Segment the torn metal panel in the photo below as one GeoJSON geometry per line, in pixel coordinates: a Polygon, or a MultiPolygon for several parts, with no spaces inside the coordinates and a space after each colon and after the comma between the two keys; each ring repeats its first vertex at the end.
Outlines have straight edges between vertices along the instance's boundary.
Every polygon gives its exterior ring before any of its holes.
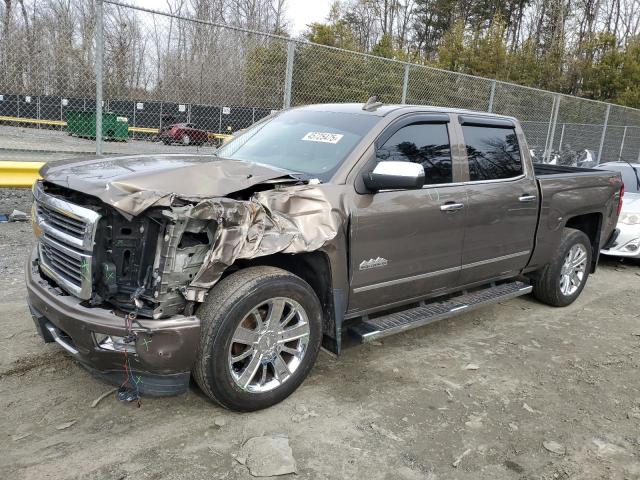
{"type": "Polygon", "coordinates": [[[183,208],[173,214],[180,216],[184,215],[193,220],[209,220],[217,223],[211,248],[208,252],[197,274],[184,292],[188,300],[202,301],[206,291],[218,281],[225,269],[239,259],[248,259],[278,253],[294,253],[315,251],[336,236],[341,220],[340,214],[332,209],[331,204],[320,188],[313,186],[298,186],[285,189],[260,192],[247,201],[219,198],[202,201],[187,211],[183,208]]]}
{"type": "Polygon", "coordinates": [[[267,166],[209,156],[177,155],[126,156],[107,160],[78,161],[62,166],[53,165],[42,172],[50,194],[71,202],[85,202],[104,214],[93,258],[101,273],[94,281],[91,305],[102,305],[105,301],[125,311],[135,311],[140,315],[153,318],[162,318],[183,312],[187,301],[203,301],[208,290],[219,280],[226,269],[239,259],[249,259],[280,253],[312,252],[319,249],[336,237],[344,215],[340,209],[333,209],[325,186],[304,184],[293,174],[267,166]]]}

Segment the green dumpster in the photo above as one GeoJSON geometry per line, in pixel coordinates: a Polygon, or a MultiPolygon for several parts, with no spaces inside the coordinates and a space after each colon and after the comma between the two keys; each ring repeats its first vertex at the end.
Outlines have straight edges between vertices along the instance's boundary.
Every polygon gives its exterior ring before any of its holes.
{"type": "MultiPolygon", "coordinates": [[[[87,138],[96,138],[96,115],[95,111],[69,110],[66,115],[67,130],[70,135],[87,138]]],[[[103,112],[103,123],[102,127],[103,139],[125,141],[128,139],[128,119],[111,112],[103,112]]]]}

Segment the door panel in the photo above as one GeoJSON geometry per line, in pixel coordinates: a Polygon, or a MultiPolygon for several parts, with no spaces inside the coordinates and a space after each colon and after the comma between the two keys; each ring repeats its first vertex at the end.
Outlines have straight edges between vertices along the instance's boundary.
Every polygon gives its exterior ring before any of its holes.
{"type": "Polygon", "coordinates": [[[460,280],[462,285],[517,272],[525,266],[533,247],[538,209],[537,198],[522,202],[519,197],[536,196],[537,190],[534,179],[525,177],[514,181],[467,184],[468,212],[462,259],[462,269],[460,280]]]}
{"type": "Polygon", "coordinates": [[[466,183],[468,202],[467,222],[463,248],[460,284],[463,285],[515,274],[525,267],[533,248],[538,211],[538,190],[533,173],[527,170],[520,147],[515,125],[512,121],[492,118],[469,117],[460,117],[462,125],[459,131],[465,145],[470,181],[466,183]]]}
{"type": "Polygon", "coordinates": [[[441,210],[441,206],[448,203],[467,203],[464,185],[428,187],[418,190],[380,192],[375,194],[357,195],[352,216],[351,247],[351,290],[349,311],[367,309],[421,296],[434,291],[455,286],[459,276],[466,214],[466,209],[447,211],[441,210]]]}

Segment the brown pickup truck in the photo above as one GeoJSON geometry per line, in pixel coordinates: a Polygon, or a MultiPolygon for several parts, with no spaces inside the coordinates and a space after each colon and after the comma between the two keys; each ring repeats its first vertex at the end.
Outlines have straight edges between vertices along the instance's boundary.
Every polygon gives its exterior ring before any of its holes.
{"type": "Polygon", "coordinates": [[[95,374],[139,394],[172,394],[186,391],[191,375],[205,393],[225,407],[245,411],[268,407],[292,394],[310,371],[321,347],[339,354],[343,333],[365,342],[530,292],[543,303],[560,307],[576,300],[597,264],[599,251],[613,241],[624,189],[618,172],[533,164],[521,126],[514,118],[469,111],[371,102],[307,106],[278,112],[252,126],[211,155],[147,155],[49,164],[34,188],[33,226],[38,242],[27,267],[28,298],[34,321],[45,341],[56,341],[95,374]]]}

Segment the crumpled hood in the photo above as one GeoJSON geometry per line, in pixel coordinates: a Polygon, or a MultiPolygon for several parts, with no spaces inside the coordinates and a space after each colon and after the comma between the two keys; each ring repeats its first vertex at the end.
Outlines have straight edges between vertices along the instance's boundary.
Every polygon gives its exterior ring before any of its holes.
{"type": "Polygon", "coordinates": [[[264,165],[220,158],[210,155],[140,155],[105,159],[72,161],[45,166],[40,172],[45,181],[93,196],[114,207],[129,220],[151,207],[165,207],[162,214],[170,220],[161,239],[161,255],[169,259],[163,266],[162,278],[189,282],[181,292],[188,301],[202,302],[208,290],[219,280],[226,269],[238,259],[247,259],[280,253],[298,253],[318,250],[336,237],[344,219],[340,209],[335,209],[321,186],[301,181],[291,173],[264,165]],[[203,262],[194,277],[184,278],[184,265],[193,260],[182,251],[179,261],[177,245],[185,232],[206,233],[209,239],[206,254],[192,257],[203,262]],[[229,194],[247,189],[261,183],[288,183],[287,188],[262,189],[236,198],[228,198],[229,194]]]}
{"type": "Polygon", "coordinates": [[[93,196],[114,207],[127,216],[134,216],[153,206],[170,206],[175,198],[194,200],[215,197],[222,197],[266,181],[281,178],[293,180],[292,176],[286,171],[263,165],[225,159],[209,155],[198,155],[164,154],[166,155],[139,155],[104,159],[82,160],[47,164],[40,172],[45,181],[93,196]]]}

